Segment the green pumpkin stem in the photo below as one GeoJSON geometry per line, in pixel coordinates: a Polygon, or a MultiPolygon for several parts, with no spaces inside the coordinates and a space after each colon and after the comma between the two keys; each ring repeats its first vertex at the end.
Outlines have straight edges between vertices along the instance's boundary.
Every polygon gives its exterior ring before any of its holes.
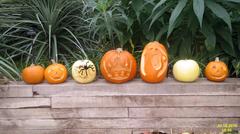
{"type": "Polygon", "coordinates": [[[219,57],[216,57],[215,60],[217,62],[221,61],[220,60],[219,57]]]}

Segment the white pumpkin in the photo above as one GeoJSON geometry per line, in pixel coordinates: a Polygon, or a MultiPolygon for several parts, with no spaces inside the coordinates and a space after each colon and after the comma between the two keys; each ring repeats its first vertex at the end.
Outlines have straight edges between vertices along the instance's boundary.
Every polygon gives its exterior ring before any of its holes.
{"type": "Polygon", "coordinates": [[[96,68],[92,61],[88,60],[79,60],[75,62],[72,66],[72,76],[74,80],[80,83],[84,83],[83,84],[92,82],[93,81],[96,79],[96,68]]]}
{"type": "Polygon", "coordinates": [[[198,79],[198,78],[200,74],[200,68],[197,62],[193,60],[180,60],[176,62],[173,67],[173,74],[176,80],[184,82],[192,82],[198,79]]]}

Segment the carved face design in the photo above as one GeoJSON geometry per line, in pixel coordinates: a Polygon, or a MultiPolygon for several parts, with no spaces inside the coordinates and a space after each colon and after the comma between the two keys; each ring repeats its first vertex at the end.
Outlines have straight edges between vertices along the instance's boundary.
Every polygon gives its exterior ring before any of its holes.
{"type": "Polygon", "coordinates": [[[207,66],[205,70],[205,74],[208,79],[214,81],[224,81],[228,75],[228,69],[227,65],[223,62],[219,61],[213,61],[215,62],[210,62],[207,66]]]}
{"type": "Polygon", "coordinates": [[[101,62],[100,68],[103,75],[105,79],[111,82],[116,83],[120,83],[125,82],[131,79],[135,76],[136,72],[136,61],[132,55],[128,52],[126,51],[122,51],[112,50],[105,54],[101,62]]]}
{"type": "Polygon", "coordinates": [[[56,64],[53,64],[47,67],[47,69],[45,71],[45,79],[50,83],[55,84],[64,82],[66,79],[68,74],[67,71],[66,67],[64,65],[55,63],[56,64]]]}
{"type": "Polygon", "coordinates": [[[148,82],[159,82],[164,79],[167,72],[168,60],[167,52],[164,46],[161,44],[157,42],[151,42],[144,48],[141,59],[141,65],[140,69],[141,75],[143,79],[144,80],[148,82]]]}
{"type": "Polygon", "coordinates": [[[95,80],[96,76],[96,68],[92,61],[88,60],[80,60],[78,61],[77,61],[73,64],[72,69],[72,75],[73,79],[80,83],[89,83],[95,80]]]}

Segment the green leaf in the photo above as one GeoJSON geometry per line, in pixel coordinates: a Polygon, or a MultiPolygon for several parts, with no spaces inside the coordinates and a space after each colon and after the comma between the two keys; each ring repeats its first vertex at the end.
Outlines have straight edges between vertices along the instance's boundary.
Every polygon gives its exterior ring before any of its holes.
{"type": "Polygon", "coordinates": [[[240,32],[238,32],[237,41],[238,39],[237,43],[238,41],[238,48],[240,51],[240,32]]]}
{"type": "Polygon", "coordinates": [[[181,13],[186,5],[188,1],[189,0],[179,0],[178,4],[177,5],[173,11],[170,18],[169,23],[168,33],[168,37],[169,37],[175,27],[177,18],[178,18],[181,13]]]}
{"type": "Polygon", "coordinates": [[[240,3],[240,0],[226,0],[230,2],[240,3]]]}
{"type": "Polygon", "coordinates": [[[210,25],[207,23],[203,23],[203,26],[201,31],[206,38],[205,43],[207,50],[211,51],[215,49],[216,43],[216,36],[214,30],[211,25],[210,25]]]}
{"type": "Polygon", "coordinates": [[[216,28],[216,33],[217,33],[221,40],[219,40],[220,44],[221,44],[221,46],[226,53],[234,57],[236,57],[236,54],[234,50],[233,42],[231,32],[229,32],[229,30],[222,28],[218,28],[217,30],[216,28]]]}
{"type": "Polygon", "coordinates": [[[152,12],[155,12],[157,8],[161,7],[167,0],[160,0],[156,6],[154,7],[152,12]]]}
{"type": "Polygon", "coordinates": [[[192,49],[191,50],[192,46],[192,40],[193,42],[192,37],[193,36],[189,36],[190,32],[187,33],[189,34],[184,34],[186,35],[182,37],[182,40],[181,45],[179,49],[179,53],[180,57],[186,57],[184,58],[188,57],[192,57],[191,51],[192,49]]]}
{"type": "Polygon", "coordinates": [[[215,15],[223,20],[228,26],[230,30],[231,32],[232,30],[231,19],[229,14],[228,13],[225,8],[222,7],[222,6],[215,2],[208,0],[210,1],[206,1],[206,5],[215,15]]]}
{"type": "Polygon", "coordinates": [[[150,30],[154,22],[160,18],[158,17],[160,17],[171,8],[172,4],[168,4],[168,5],[162,8],[161,7],[161,11],[160,9],[155,15],[154,14],[152,20],[149,26],[149,30],[150,30]]]}
{"type": "Polygon", "coordinates": [[[133,8],[137,17],[138,21],[140,21],[139,17],[142,9],[143,9],[144,5],[144,0],[133,0],[131,5],[132,5],[133,8]]]}
{"type": "Polygon", "coordinates": [[[204,0],[193,0],[193,8],[194,12],[196,15],[199,21],[200,25],[201,28],[202,26],[202,24],[204,12],[205,7],[204,2],[204,0]]]}

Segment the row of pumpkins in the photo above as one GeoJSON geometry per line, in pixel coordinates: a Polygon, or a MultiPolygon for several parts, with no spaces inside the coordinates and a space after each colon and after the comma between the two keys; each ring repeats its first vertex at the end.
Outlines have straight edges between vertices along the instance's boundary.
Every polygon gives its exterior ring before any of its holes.
{"type": "MultiPolygon", "coordinates": [[[[100,65],[100,69],[101,73],[106,80],[112,83],[123,83],[132,80],[136,76],[137,68],[137,63],[134,57],[128,51],[124,51],[120,48],[108,51],[102,58],[100,65]]],[[[163,45],[156,41],[155,42],[151,42],[145,46],[142,54],[140,66],[140,74],[142,79],[147,82],[152,83],[156,83],[160,82],[164,80],[167,74],[168,66],[168,54],[166,49],[163,45]]],[[[62,64],[56,63],[53,60],[53,64],[49,65],[46,69],[39,65],[32,65],[25,68],[22,72],[22,77],[25,82],[31,84],[36,84],[40,83],[45,79],[48,83],[53,84],[63,83],[67,79],[68,75],[66,67],[62,64]]],[[[198,78],[200,74],[200,70],[199,66],[197,62],[193,60],[179,60],[174,64],[173,69],[173,74],[176,80],[184,82],[193,82],[198,78]]],[[[94,64],[89,60],[79,60],[74,63],[72,67],[72,75],[73,79],[80,83],[90,83],[96,79],[96,68],[94,64]]],[[[228,75],[228,69],[225,63],[216,58],[216,60],[211,62],[207,65],[205,70],[205,74],[208,80],[220,82],[225,80],[228,75]]]]}

